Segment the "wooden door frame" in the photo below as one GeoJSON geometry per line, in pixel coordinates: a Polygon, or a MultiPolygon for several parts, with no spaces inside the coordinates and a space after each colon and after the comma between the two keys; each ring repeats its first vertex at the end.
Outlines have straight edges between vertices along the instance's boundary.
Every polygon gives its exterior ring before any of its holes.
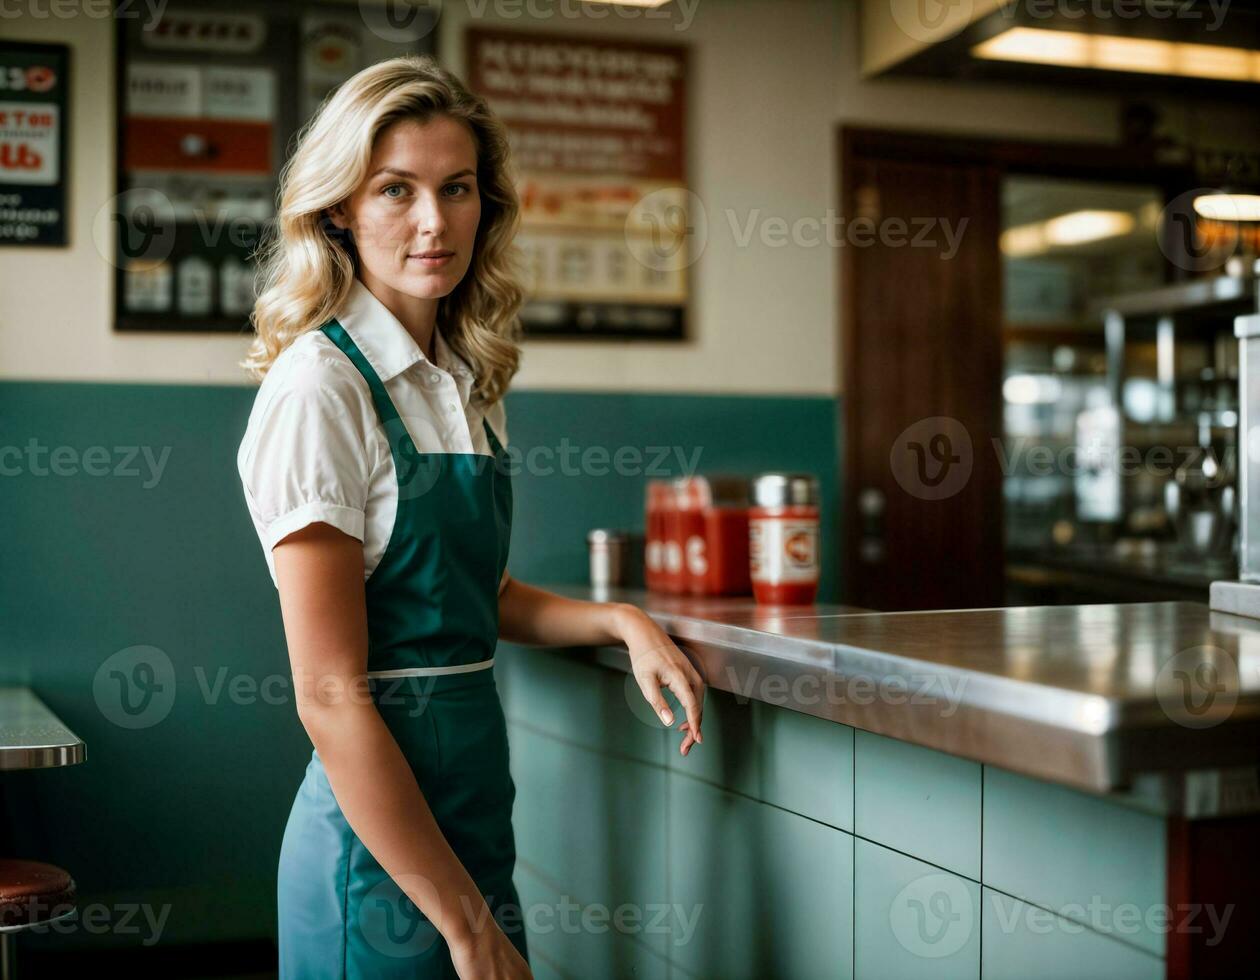
{"type": "MultiPolygon", "coordinates": [[[[1166,201],[1195,185],[1192,165],[1159,161],[1152,147],[1090,143],[1024,141],[917,130],[887,129],[841,124],[836,127],[840,215],[856,215],[855,161],[863,157],[895,161],[998,167],[1000,177],[1017,174],[1118,182],[1139,180],[1162,188],[1166,201]]],[[[837,521],[838,568],[842,579],[841,602],[849,595],[856,562],[850,551],[850,536],[857,526],[857,502],[848,481],[857,470],[856,441],[851,436],[858,423],[853,394],[859,381],[853,375],[856,360],[857,326],[856,249],[841,248],[840,253],[839,346],[842,411],[840,415],[844,444],[837,484],[843,499],[841,520],[837,521]]],[[[1184,274],[1168,263],[1165,275],[1170,281],[1184,274]]]]}

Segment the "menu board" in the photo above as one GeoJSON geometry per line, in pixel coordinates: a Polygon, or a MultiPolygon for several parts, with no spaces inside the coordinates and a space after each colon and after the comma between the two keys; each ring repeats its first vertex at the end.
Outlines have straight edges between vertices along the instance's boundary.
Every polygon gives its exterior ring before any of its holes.
{"type": "Polygon", "coordinates": [[[384,5],[367,0],[354,4],[274,0],[266,5],[229,0],[167,0],[156,19],[119,18],[118,195],[95,216],[94,235],[102,254],[113,256],[116,269],[115,327],[119,330],[204,331],[240,332],[250,329],[248,318],[256,299],[255,252],[274,223],[279,171],[294,137],[331,91],[365,66],[404,53],[431,53],[436,13],[419,10],[405,20],[390,17],[384,5]]]}
{"type": "Polygon", "coordinates": [[[685,163],[685,108],[687,56],[686,46],[579,38],[570,35],[471,28],[467,29],[467,84],[486,98],[507,127],[518,174],[523,223],[517,240],[525,255],[529,299],[521,314],[527,335],[678,339],[684,337],[692,240],[685,163]]]}
{"type": "Polygon", "coordinates": [[[67,245],[65,185],[67,137],[68,46],[60,44],[34,44],[0,41],[0,246],[67,245]]]}

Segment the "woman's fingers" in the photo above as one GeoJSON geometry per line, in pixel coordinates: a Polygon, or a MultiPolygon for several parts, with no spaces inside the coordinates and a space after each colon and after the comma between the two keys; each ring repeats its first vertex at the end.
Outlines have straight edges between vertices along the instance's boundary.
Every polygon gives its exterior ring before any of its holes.
{"type": "Polygon", "coordinates": [[[673,719],[673,714],[661,693],[661,689],[656,676],[651,675],[645,680],[637,678],[643,696],[666,726],[672,725],[673,719]]]}
{"type": "Polygon", "coordinates": [[[689,737],[700,735],[701,711],[700,702],[687,679],[679,669],[667,673],[663,679],[665,683],[685,709],[690,729],[689,737]]]}

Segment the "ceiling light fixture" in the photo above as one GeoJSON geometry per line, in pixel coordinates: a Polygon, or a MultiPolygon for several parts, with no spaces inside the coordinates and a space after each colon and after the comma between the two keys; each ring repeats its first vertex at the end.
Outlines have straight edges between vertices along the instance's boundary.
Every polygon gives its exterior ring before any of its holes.
{"type": "Polygon", "coordinates": [[[1129,234],[1133,231],[1137,224],[1132,214],[1123,211],[1081,210],[1007,229],[1000,235],[1000,249],[1007,257],[1020,258],[1043,254],[1053,247],[1069,247],[1129,234]]]}
{"type": "Polygon", "coordinates": [[[981,59],[1031,63],[1067,67],[1166,75],[1228,81],[1260,82],[1260,52],[1244,48],[1022,27],[1014,27],[973,47],[970,54],[981,59]]]}
{"type": "Polygon", "coordinates": [[[1249,222],[1260,221],[1260,194],[1214,193],[1201,195],[1194,199],[1193,206],[1196,213],[1205,219],[1220,221],[1249,222]]]}

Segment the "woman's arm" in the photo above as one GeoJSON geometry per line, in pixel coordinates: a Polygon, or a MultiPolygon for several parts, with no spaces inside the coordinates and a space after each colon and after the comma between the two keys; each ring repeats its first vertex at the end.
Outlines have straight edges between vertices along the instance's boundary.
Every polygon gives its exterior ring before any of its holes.
{"type": "Polygon", "coordinates": [[[667,686],[686,710],[687,719],[678,729],[686,733],[679,750],[685,756],[693,744],[702,742],[701,727],[705,683],[688,659],[661,628],[638,607],[624,603],[602,603],[569,599],[508,577],[499,597],[499,637],[509,642],[534,645],[577,646],[624,643],[630,654],[632,671],[646,700],[666,725],[673,725],[673,715],[660,690],[667,686]]]}
{"type": "Polygon", "coordinates": [[[368,643],[362,546],[358,540],[320,521],[285,537],[273,550],[285,633],[291,661],[298,715],[326,769],[332,791],[351,828],[378,862],[447,940],[457,963],[476,963],[477,976],[529,977],[529,970],[490,914],[484,898],[443,835],[402,752],[368,694],[366,667],[368,643]]]}

